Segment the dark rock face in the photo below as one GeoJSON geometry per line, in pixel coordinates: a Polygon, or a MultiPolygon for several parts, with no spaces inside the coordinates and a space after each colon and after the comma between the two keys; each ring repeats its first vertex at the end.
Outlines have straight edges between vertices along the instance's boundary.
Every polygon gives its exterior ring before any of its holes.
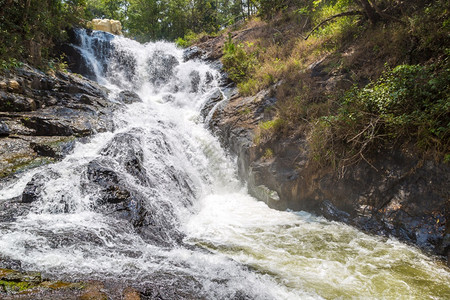
{"type": "Polygon", "coordinates": [[[0,121],[0,137],[5,137],[9,135],[10,134],[10,130],[6,123],[5,123],[2,121],[0,121]]]}
{"type": "Polygon", "coordinates": [[[196,93],[199,91],[199,86],[201,78],[200,77],[200,73],[197,71],[192,71],[189,75],[189,76],[191,79],[191,92],[196,93]]]}
{"type": "MultiPolygon", "coordinates": [[[[63,157],[72,150],[75,138],[87,136],[97,132],[113,130],[113,123],[111,119],[112,111],[119,106],[110,102],[107,98],[108,91],[91,81],[59,71],[52,75],[48,75],[26,66],[12,73],[0,76],[0,178],[26,168],[53,161],[63,157]]],[[[127,99],[135,99],[135,95],[127,95],[127,99]]]]}
{"type": "Polygon", "coordinates": [[[190,47],[184,50],[183,55],[183,60],[186,61],[197,59],[204,57],[206,54],[206,52],[198,47],[194,46],[192,47],[190,47]]]}
{"type": "Polygon", "coordinates": [[[129,91],[121,91],[116,99],[120,102],[127,104],[129,104],[137,102],[142,102],[142,100],[135,92],[129,91]]]}
{"type": "Polygon", "coordinates": [[[206,117],[216,104],[223,100],[224,97],[223,96],[222,92],[218,89],[212,93],[207,100],[203,105],[203,106],[201,109],[201,115],[203,118],[207,118],[206,117]]]}
{"type": "Polygon", "coordinates": [[[270,92],[263,92],[254,97],[243,97],[235,96],[215,110],[208,126],[218,135],[225,146],[237,155],[239,175],[248,182],[248,188],[250,193],[274,208],[312,211],[333,220],[341,221],[355,226],[365,231],[379,235],[392,236],[416,245],[435,254],[447,256],[450,249],[450,233],[448,224],[450,219],[450,165],[418,159],[410,152],[392,150],[386,153],[379,153],[371,157],[371,165],[363,161],[346,168],[345,173],[314,166],[309,159],[307,141],[301,136],[269,142],[262,137],[257,146],[253,141],[255,128],[259,122],[271,119],[270,108],[275,102],[269,96],[270,92]],[[275,154],[271,158],[263,155],[268,148],[275,154]]]}
{"type": "Polygon", "coordinates": [[[85,175],[87,181],[86,186],[86,192],[91,193],[98,188],[98,196],[96,208],[98,210],[129,222],[144,239],[152,243],[163,246],[171,246],[182,243],[183,235],[176,227],[172,220],[174,217],[172,208],[163,203],[158,204],[150,189],[149,194],[144,193],[131,182],[128,181],[126,175],[121,172],[117,171],[121,169],[118,164],[106,157],[100,160],[95,160],[89,163],[85,175]]]}
{"type": "Polygon", "coordinates": [[[156,51],[153,55],[148,62],[148,69],[149,79],[153,84],[155,86],[160,86],[169,82],[170,78],[172,78],[175,67],[179,64],[177,58],[169,54],[167,54],[161,51],[156,51]]]}

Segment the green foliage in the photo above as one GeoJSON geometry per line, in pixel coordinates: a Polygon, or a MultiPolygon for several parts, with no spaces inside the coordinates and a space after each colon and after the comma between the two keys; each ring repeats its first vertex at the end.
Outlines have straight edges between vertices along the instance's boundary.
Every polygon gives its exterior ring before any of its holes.
{"type": "Polygon", "coordinates": [[[264,159],[271,159],[274,155],[274,153],[272,149],[268,148],[266,148],[263,156],[264,159]]]}
{"type": "Polygon", "coordinates": [[[400,144],[414,142],[417,147],[423,151],[432,151],[444,154],[450,152],[450,69],[448,63],[443,66],[400,65],[391,70],[389,69],[377,80],[362,88],[354,87],[343,98],[342,105],[336,115],[326,116],[319,119],[314,129],[311,140],[311,146],[314,158],[331,163],[350,163],[358,159],[364,158],[365,154],[381,147],[392,146],[397,142],[400,144]]]}
{"type": "Polygon", "coordinates": [[[112,19],[121,21],[122,24],[126,23],[127,16],[127,12],[130,1],[124,0],[87,0],[86,7],[86,13],[88,18],[101,18],[112,19]]]}
{"type": "Polygon", "coordinates": [[[62,55],[58,58],[53,58],[49,59],[48,63],[48,67],[50,70],[57,71],[61,71],[67,73],[68,71],[68,66],[65,60],[63,55],[62,55]]]}
{"type": "Polygon", "coordinates": [[[271,137],[275,136],[281,131],[282,131],[286,124],[286,123],[283,119],[279,118],[275,118],[275,119],[263,122],[259,124],[255,138],[254,143],[258,144],[262,143],[271,139],[271,137]]]}
{"type": "Polygon", "coordinates": [[[15,65],[14,59],[18,61],[24,60],[33,65],[38,66],[45,65],[45,61],[51,56],[54,43],[63,40],[65,36],[64,28],[74,24],[78,25],[82,22],[84,0],[53,0],[31,1],[20,1],[0,0],[0,35],[0,60],[2,63],[2,68],[15,65]]]}
{"type": "Polygon", "coordinates": [[[2,71],[6,71],[8,70],[17,68],[21,66],[23,64],[20,62],[15,58],[10,58],[6,60],[5,59],[1,59],[0,62],[0,72],[2,71]]]}
{"type": "Polygon", "coordinates": [[[185,34],[184,37],[180,37],[174,42],[176,43],[178,47],[185,48],[190,47],[204,36],[208,35],[204,32],[198,34],[193,32],[194,31],[187,31],[189,32],[185,34]]]}
{"type": "MultiPolygon", "coordinates": [[[[186,39],[186,35],[203,33],[212,34],[217,32],[226,26],[231,25],[244,16],[243,11],[248,8],[245,2],[232,1],[226,0],[171,0],[167,1],[145,0],[130,0],[126,1],[115,1],[124,3],[118,7],[119,15],[119,20],[123,20],[123,24],[126,32],[133,37],[143,42],[161,39],[172,40],[176,40],[180,46],[186,46],[191,41],[186,39]]],[[[107,15],[104,3],[112,0],[87,0],[93,3],[90,10],[91,14],[101,18],[107,15]]]]}
{"type": "Polygon", "coordinates": [[[2,290],[8,293],[15,293],[23,291],[28,289],[34,286],[34,285],[27,282],[22,282],[8,281],[0,280],[0,287],[2,287],[2,290]]]}
{"type": "Polygon", "coordinates": [[[242,82],[247,77],[254,66],[256,64],[255,53],[247,53],[245,44],[241,43],[235,44],[232,40],[230,35],[228,39],[224,46],[224,54],[222,58],[222,62],[225,69],[230,79],[237,83],[242,82]]]}

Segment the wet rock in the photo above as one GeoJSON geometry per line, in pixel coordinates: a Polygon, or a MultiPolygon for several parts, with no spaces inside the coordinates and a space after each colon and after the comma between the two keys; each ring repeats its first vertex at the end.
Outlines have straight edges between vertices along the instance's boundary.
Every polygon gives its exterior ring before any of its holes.
{"type": "Polygon", "coordinates": [[[5,137],[9,135],[10,134],[10,130],[6,123],[5,123],[2,121],[0,121],[0,138],[3,137],[5,137]]]}
{"type": "Polygon", "coordinates": [[[121,103],[129,104],[137,102],[142,102],[142,100],[138,94],[134,92],[130,91],[121,91],[117,97],[118,101],[123,102],[121,103]]]}
{"type": "Polygon", "coordinates": [[[147,175],[146,171],[143,165],[144,156],[143,151],[141,147],[141,143],[140,139],[131,133],[123,133],[115,136],[111,142],[101,151],[102,155],[114,158],[123,166],[126,171],[139,181],[140,184],[145,185],[150,185],[147,175]]]}
{"type": "Polygon", "coordinates": [[[31,111],[36,110],[37,106],[36,107],[36,103],[33,99],[20,95],[4,92],[0,92],[0,111],[9,112],[31,111]]]}
{"type": "Polygon", "coordinates": [[[149,242],[164,246],[171,246],[182,243],[183,235],[177,228],[174,222],[176,219],[173,209],[169,204],[159,201],[156,192],[152,189],[141,190],[129,182],[125,174],[115,171],[120,170],[120,166],[112,160],[108,158],[104,158],[100,160],[95,160],[89,163],[85,174],[87,181],[85,185],[86,192],[90,194],[95,194],[95,188],[99,189],[99,198],[96,202],[96,209],[104,212],[123,220],[129,222],[142,237],[149,242]]]}
{"type": "Polygon", "coordinates": [[[216,104],[224,99],[223,96],[222,92],[218,89],[212,93],[204,103],[202,108],[201,109],[201,115],[204,119],[205,118],[216,104]]]}
{"type": "Polygon", "coordinates": [[[200,74],[198,71],[194,70],[189,75],[189,76],[191,80],[191,92],[193,93],[197,93],[199,90],[199,85],[201,80],[200,75],[200,74]]]}
{"type": "MultiPolygon", "coordinates": [[[[114,66],[112,72],[120,72],[126,75],[126,79],[130,82],[134,82],[135,80],[137,62],[135,57],[131,55],[128,52],[115,49],[115,55],[110,59],[114,66]]],[[[119,80],[116,76],[110,76],[112,82],[118,86],[122,87],[124,89],[128,89],[131,87],[124,85],[123,81],[119,80]]],[[[107,72],[112,71],[107,69],[107,72]]]]}
{"type": "Polygon", "coordinates": [[[52,75],[47,75],[24,64],[23,67],[5,75],[0,75],[0,81],[5,85],[0,91],[0,177],[4,177],[24,169],[36,166],[62,158],[72,150],[75,137],[84,137],[97,132],[101,132],[113,129],[113,121],[111,117],[113,110],[117,108],[119,104],[110,102],[107,97],[108,91],[96,83],[83,78],[62,72],[56,72],[52,75]],[[21,88],[16,88],[18,83],[21,88]]]}
{"type": "Polygon", "coordinates": [[[186,61],[201,58],[204,54],[205,56],[205,51],[195,46],[187,48],[183,52],[183,60],[186,61]]]}
{"type": "Polygon", "coordinates": [[[37,201],[41,199],[41,194],[43,187],[44,186],[46,177],[43,174],[39,173],[35,175],[34,175],[30,181],[26,185],[22,194],[22,203],[31,203],[37,201]]]}
{"type": "Polygon", "coordinates": [[[67,61],[68,66],[71,72],[75,73],[80,74],[92,80],[97,80],[96,76],[94,72],[88,63],[83,56],[79,49],[69,44],[65,44],[61,46],[60,51],[65,54],[67,61]]]}
{"type": "Polygon", "coordinates": [[[102,188],[101,193],[101,200],[111,203],[117,203],[125,201],[130,198],[130,192],[124,188],[122,183],[121,183],[118,175],[115,171],[105,165],[109,165],[107,162],[93,161],[88,165],[87,172],[87,178],[92,182],[96,183],[102,188]]]}
{"type": "Polygon", "coordinates": [[[320,210],[323,216],[324,216],[328,219],[347,223],[349,222],[350,214],[346,212],[337,209],[330,201],[324,200],[321,205],[320,210]]]}
{"type": "Polygon", "coordinates": [[[155,52],[148,62],[148,72],[150,80],[155,86],[159,86],[165,84],[173,77],[173,73],[175,68],[179,63],[176,57],[165,53],[161,51],[155,51],[155,52]]]}

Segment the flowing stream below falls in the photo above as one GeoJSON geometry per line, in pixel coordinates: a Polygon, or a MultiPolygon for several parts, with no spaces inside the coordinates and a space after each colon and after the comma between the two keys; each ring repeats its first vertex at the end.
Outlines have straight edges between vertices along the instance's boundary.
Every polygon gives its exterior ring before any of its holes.
{"type": "Polygon", "coordinates": [[[138,94],[143,101],[130,104],[114,114],[115,131],[97,134],[86,143],[78,143],[72,153],[60,162],[27,171],[18,179],[5,184],[0,192],[0,202],[20,196],[30,179],[39,185],[39,199],[30,204],[30,208],[12,221],[0,223],[0,259],[18,261],[23,269],[39,271],[51,278],[70,280],[94,279],[124,282],[142,291],[151,286],[165,289],[169,299],[330,299],[365,298],[396,299],[450,299],[450,274],[447,267],[417,249],[394,240],[368,235],[342,223],[332,222],[305,212],[275,211],[250,196],[237,178],[235,163],[221,147],[218,141],[207,129],[200,113],[206,99],[220,89],[220,72],[200,60],[183,61],[183,51],[166,42],[141,44],[123,37],[115,37],[105,33],[80,31],[78,49],[88,63],[92,78],[110,90],[109,98],[113,102],[124,89],[138,94]]]}

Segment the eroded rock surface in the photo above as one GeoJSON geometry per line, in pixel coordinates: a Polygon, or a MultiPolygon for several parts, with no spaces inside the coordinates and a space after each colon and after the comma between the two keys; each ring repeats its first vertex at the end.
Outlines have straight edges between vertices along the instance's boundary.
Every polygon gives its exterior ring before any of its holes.
{"type": "MultiPolygon", "coordinates": [[[[73,75],[60,72],[48,75],[26,66],[16,71],[0,76],[0,178],[7,176],[23,169],[60,159],[72,150],[76,138],[88,136],[94,133],[113,130],[112,112],[117,106],[106,99],[108,91],[93,82],[73,75]]],[[[126,94],[124,102],[130,98],[126,94]]]]}
{"type": "Polygon", "coordinates": [[[238,95],[220,103],[216,108],[209,123],[210,129],[219,136],[223,145],[237,155],[239,175],[248,183],[249,192],[273,208],[282,210],[289,209],[311,211],[330,219],[347,223],[374,234],[392,236],[416,245],[435,254],[448,256],[450,248],[450,233],[448,224],[450,205],[450,165],[417,158],[412,151],[391,150],[387,152],[381,152],[370,158],[370,164],[363,160],[357,164],[347,167],[342,173],[330,168],[320,168],[311,162],[308,152],[308,145],[304,137],[300,135],[274,141],[269,141],[260,136],[255,141],[255,130],[260,122],[269,120],[273,117],[271,108],[277,100],[270,96],[270,91],[264,91],[253,97],[242,97],[238,95]]]}

